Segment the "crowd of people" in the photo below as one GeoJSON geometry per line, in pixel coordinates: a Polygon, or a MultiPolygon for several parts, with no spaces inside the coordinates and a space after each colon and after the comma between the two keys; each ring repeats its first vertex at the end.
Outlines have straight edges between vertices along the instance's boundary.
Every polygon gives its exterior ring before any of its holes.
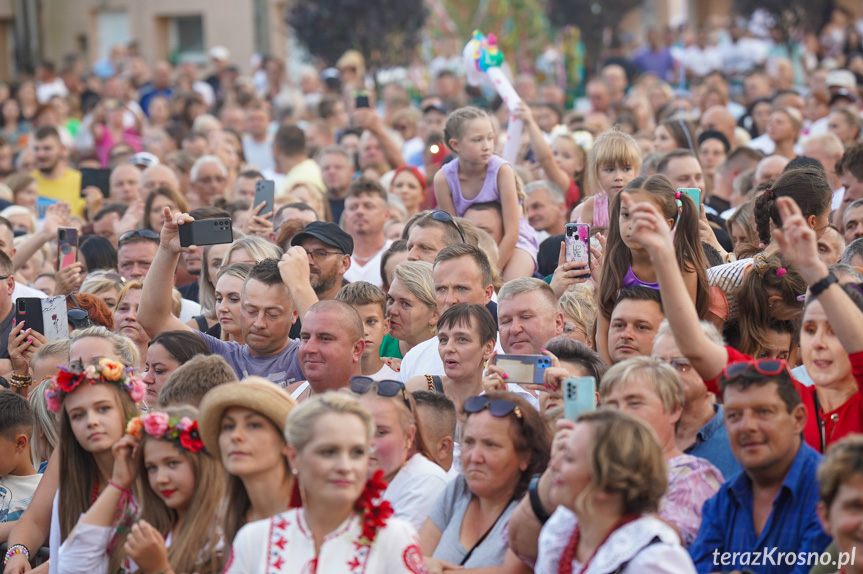
{"type": "Polygon", "coordinates": [[[0,543],[5,543],[4,573],[440,573],[454,571],[528,573],[863,572],[863,394],[863,163],[860,34],[846,12],[836,10],[812,45],[781,43],[737,25],[718,40],[705,31],[673,47],[653,30],[639,52],[613,54],[586,85],[586,111],[567,110],[567,92],[523,73],[513,80],[521,100],[512,113],[492,92],[466,85],[458,58],[435,57],[429,82],[371,84],[361,54],[347,51],[333,68],[303,70],[299,84],[288,83],[282,60],[266,57],[250,77],[241,75],[224,47],[212,47],[207,73],[193,64],[148,63],[133,50],[118,49],[88,73],[76,59],[40,65],[37,75],[0,89],[0,370],[0,543]],[[46,337],[17,303],[53,297],[67,307],[68,337],[46,337]],[[231,218],[232,237],[204,247],[182,244],[183,227],[231,218]],[[568,260],[565,231],[569,222],[590,226],[588,262],[568,260]],[[595,383],[595,400],[573,415],[564,388],[571,377],[595,383]],[[515,160],[503,160],[506,126],[515,117],[525,123],[515,160]],[[542,357],[548,368],[528,376],[503,355],[542,357]],[[255,202],[260,181],[273,181],[273,199],[255,202]],[[69,228],[77,232],[75,252],[57,238],[69,228]],[[684,72],[690,91],[675,91],[668,82],[684,72]]]}

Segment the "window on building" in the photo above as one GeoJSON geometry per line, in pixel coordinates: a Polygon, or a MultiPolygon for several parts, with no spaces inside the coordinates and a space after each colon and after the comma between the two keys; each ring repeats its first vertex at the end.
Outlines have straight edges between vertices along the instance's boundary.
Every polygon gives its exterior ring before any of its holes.
{"type": "Polygon", "coordinates": [[[206,58],[203,27],[203,19],[201,15],[192,15],[172,18],[169,23],[169,48],[172,58],[176,61],[198,61],[202,63],[206,63],[206,58]]]}

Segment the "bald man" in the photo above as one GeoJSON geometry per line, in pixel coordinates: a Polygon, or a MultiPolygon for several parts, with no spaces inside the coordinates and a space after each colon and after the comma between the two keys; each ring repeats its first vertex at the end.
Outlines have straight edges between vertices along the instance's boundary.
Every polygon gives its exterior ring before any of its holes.
{"type": "Polygon", "coordinates": [[[762,183],[771,179],[775,179],[784,169],[789,162],[789,159],[783,156],[775,155],[771,155],[761,160],[758,164],[753,181],[753,188],[757,188],[762,183]]]}
{"type": "Polygon", "coordinates": [[[738,147],[735,134],[736,122],[734,117],[728,109],[724,106],[717,105],[709,108],[702,114],[699,123],[702,131],[713,130],[720,132],[725,136],[729,143],[732,151],[738,147]]]}
{"type": "Polygon", "coordinates": [[[802,142],[802,155],[820,161],[826,173],[828,182],[833,192],[832,209],[836,210],[841,206],[844,192],[840,177],[836,171],[836,164],[841,159],[844,152],[844,147],[841,141],[835,134],[828,132],[809,137],[802,142]]]}
{"type": "Polygon", "coordinates": [[[116,167],[111,173],[109,181],[109,198],[111,203],[119,203],[128,205],[141,199],[141,184],[140,186],[141,173],[136,166],[128,163],[123,163],[116,167]]]}
{"type": "Polygon", "coordinates": [[[300,365],[307,380],[288,389],[296,400],[302,401],[312,395],[348,387],[351,377],[360,374],[360,362],[365,346],[363,325],[360,316],[352,306],[340,300],[325,300],[312,305],[303,318],[298,355],[300,365]]]}
{"type": "Polygon", "coordinates": [[[180,183],[174,171],[169,167],[162,164],[147,167],[140,175],[141,179],[141,188],[144,200],[146,200],[152,192],[159,188],[168,188],[182,194],[183,192],[180,188],[180,183]]]}

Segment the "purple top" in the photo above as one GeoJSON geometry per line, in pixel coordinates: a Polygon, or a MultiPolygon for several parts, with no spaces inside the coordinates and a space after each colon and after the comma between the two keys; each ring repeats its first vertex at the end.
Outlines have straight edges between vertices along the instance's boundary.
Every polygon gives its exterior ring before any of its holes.
{"type": "Polygon", "coordinates": [[[626,275],[623,282],[624,287],[644,286],[655,290],[659,290],[659,283],[650,283],[642,281],[636,277],[633,271],[631,266],[630,266],[626,275]]]}
{"type": "Polygon", "coordinates": [[[500,202],[500,196],[497,186],[497,178],[500,168],[509,162],[496,155],[492,155],[489,159],[485,180],[482,188],[475,198],[469,199],[464,198],[461,192],[458,174],[458,158],[446,164],[442,168],[452,196],[456,212],[459,217],[463,217],[466,211],[474,204],[495,201],[500,202]]]}

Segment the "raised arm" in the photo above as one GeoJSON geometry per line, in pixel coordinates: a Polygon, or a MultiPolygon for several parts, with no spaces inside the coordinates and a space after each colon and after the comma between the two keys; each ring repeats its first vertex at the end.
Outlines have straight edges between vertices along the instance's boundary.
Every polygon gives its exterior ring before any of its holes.
{"type": "Polygon", "coordinates": [[[678,264],[669,228],[665,220],[649,202],[634,204],[629,195],[624,193],[621,198],[633,221],[633,234],[638,237],[640,243],[648,253],[657,276],[664,312],[682,354],[691,361],[697,372],[707,381],[715,379],[722,371],[728,361],[728,353],[724,346],[715,343],[708,338],[701,327],[698,314],[678,264]]]}
{"type": "Polygon", "coordinates": [[[16,271],[25,265],[32,256],[48,242],[56,238],[59,227],[71,226],[68,219],[70,212],[70,208],[67,202],[59,202],[52,205],[47,208],[43,225],[39,230],[32,234],[16,248],[15,256],[12,258],[14,271],[16,271]]]}
{"type": "Polygon", "coordinates": [[[523,120],[527,128],[531,143],[531,147],[538,162],[542,168],[545,174],[547,179],[558,185],[565,194],[569,188],[572,180],[554,161],[553,153],[547,142],[541,129],[536,122],[528,105],[523,101],[519,103],[514,115],[515,117],[523,120]]]}
{"type": "MultiPolygon", "coordinates": [[[[830,271],[818,255],[816,233],[808,225],[795,201],[787,197],[777,198],[777,206],[783,222],[783,227],[774,231],[774,236],[784,256],[788,262],[810,286],[828,277],[830,271]]],[[[831,328],[848,354],[863,351],[863,313],[837,283],[833,283],[817,296],[827,316],[831,328]]]]}
{"type": "Polygon", "coordinates": [[[172,291],[172,280],[180,255],[185,249],[180,246],[178,229],[180,225],[194,221],[188,214],[179,213],[172,215],[169,207],[164,207],[164,223],[160,238],[160,246],[152,263],[143,287],[138,315],[140,324],[151,338],[162,332],[179,330],[186,331],[193,330],[171,313],[172,291]]]}
{"type": "Polygon", "coordinates": [[[318,302],[318,298],[310,284],[310,267],[307,253],[302,246],[293,246],[284,253],[278,265],[281,278],[289,290],[294,304],[297,308],[299,320],[303,320],[306,313],[312,305],[318,302]]]}
{"type": "Polygon", "coordinates": [[[376,111],[370,108],[358,108],[353,113],[353,121],[356,126],[369,131],[378,139],[381,149],[390,166],[394,169],[406,164],[405,163],[400,147],[396,144],[387,132],[376,111]]]}

